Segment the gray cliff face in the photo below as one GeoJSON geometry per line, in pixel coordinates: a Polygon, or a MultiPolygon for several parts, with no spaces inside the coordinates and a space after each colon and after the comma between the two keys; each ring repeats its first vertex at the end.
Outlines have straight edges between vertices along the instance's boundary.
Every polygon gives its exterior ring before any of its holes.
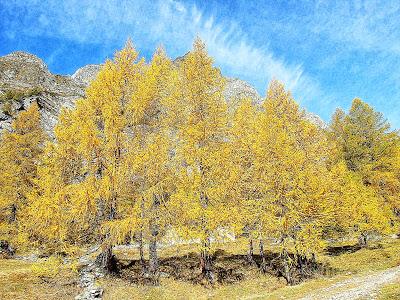
{"type": "Polygon", "coordinates": [[[76,99],[84,96],[85,85],[69,76],[51,74],[43,61],[34,55],[23,52],[14,52],[0,58],[0,130],[9,129],[12,121],[20,111],[26,110],[33,102],[37,102],[40,108],[42,119],[42,123],[45,128],[50,134],[56,123],[58,115],[62,107],[73,107],[74,103],[76,99]]]}
{"type": "MultiPolygon", "coordinates": [[[[66,75],[56,75],[51,73],[44,62],[36,56],[28,53],[17,51],[0,58],[0,133],[4,130],[10,130],[12,122],[19,112],[27,109],[32,103],[36,102],[39,106],[42,119],[42,123],[46,131],[51,135],[56,124],[60,110],[64,107],[70,108],[74,106],[75,101],[79,98],[84,97],[85,89],[96,76],[102,65],[87,65],[77,70],[72,76],[66,75]]],[[[262,99],[253,86],[242,80],[234,78],[226,78],[226,86],[224,94],[231,108],[235,107],[241,98],[250,98],[255,105],[261,104],[262,99]]],[[[327,125],[317,116],[307,112],[307,117],[310,121],[323,128],[327,125]]],[[[174,60],[174,65],[178,65],[184,58],[184,56],[174,60]]]]}
{"type": "Polygon", "coordinates": [[[262,101],[262,97],[258,93],[256,89],[248,83],[242,80],[235,78],[226,78],[226,84],[225,88],[224,95],[227,101],[234,107],[240,99],[247,98],[251,99],[254,105],[259,105],[262,101]]]}
{"type": "Polygon", "coordinates": [[[323,129],[327,129],[328,128],[328,124],[325,123],[318,115],[311,112],[307,112],[306,110],[305,114],[305,118],[312,123],[319,127],[323,129]]]}
{"type": "Polygon", "coordinates": [[[86,86],[95,78],[101,67],[101,65],[90,64],[80,68],[70,77],[73,79],[84,86],[86,86]]]}
{"type": "Polygon", "coordinates": [[[37,86],[44,83],[49,83],[50,75],[51,75],[43,61],[37,57],[31,54],[23,52],[17,51],[5,56],[0,58],[0,79],[2,88],[8,86],[25,88],[33,86],[37,86]]]}

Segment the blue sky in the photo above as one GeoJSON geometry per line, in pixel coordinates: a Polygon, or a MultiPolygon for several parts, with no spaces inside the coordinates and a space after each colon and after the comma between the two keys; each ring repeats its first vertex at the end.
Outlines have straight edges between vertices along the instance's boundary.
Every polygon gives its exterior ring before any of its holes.
{"type": "Polygon", "coordinates": [[[274,77],[282,80],[293,93],[297,101],[308,110],[318,114],[327,122],[336,107],[348,108],[354,97],[360,97],[385,115],[395,128],[400,128],[400,2],[391,0],[381,1],[304,1],[298,0],[278,1],[194,1],[160,0],[149,1],[137,0],[78,0],[51,1],[47,0],[0,0],[0,56],[16,50],[24,50],[36,54],[46,62],[52,72],[71,75],[77,68],[90,63],[100,63],[123,46],[129,36],[141,54],[149,59],[157,45],[163,44],[171,58],[185,54],[190,49],[194,36],[198,35],[206,42],[209,52],[225,75],[244,79],[256,87],[260,94],[264,96],[268,82],[274,77]]]}

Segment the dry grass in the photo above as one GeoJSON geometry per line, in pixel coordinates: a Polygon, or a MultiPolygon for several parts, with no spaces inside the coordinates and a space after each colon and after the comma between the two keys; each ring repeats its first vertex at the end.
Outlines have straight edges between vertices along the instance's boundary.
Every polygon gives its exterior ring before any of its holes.
{"type": "Polygon", "coordinates": [[[32,263],[24,261],[8,259],[2,259],[0,262],[0,299],[50,299],[73,299],[80,292],[76,286],[76,282],[73,274],[68,274],[64,272],[55,278],[43,278],[36,275],[32,268],[32,263]]]}
{"type": "Polygon", "coordinates": [[[389,300],[400,299],[400,279],[395,282],[386,286],[379,291],[379,293],[378,300],[389,300]]]}
{"type": "MultiPolygon", "coordinates": [[[[381,270],[400,265],[400,240],[387,239],[383,241],[371,243],[369,247],[365,249],[344,251],[335,256],[324,252],[319,255],[319,260],[330,265],[335,271],[335,275],[330,277],[326,276],[310,280],[295,286],[286,286],[285,281],[270,275],[264,275],[258,272],[253,273],[244,280],[234,284],[218,285],[212,288],[207,288],[202,286],[167,278],[163,279],[160,287],[148,287],[132,284],[122,280],[104,279],[102,283],[106,290],[104,299],[224,299],[298,299],[312,291],[325,287],[347,278],[354,274],[361,274],[370,270],[381,270]]],[[[244,254],[247,248],[247,241],[242,239],[238,241],[222,244],[217,247],[233,254],[244,254]]],[[[181,245],[174,249],[168,248],[160,251],[160,257],[181,256],[195,251],[194,245],[181,245]]],[[[135,249],[118,252],[118,257],[126,259],[138,259],[138,253],[135,249]]],[[[395,287],[389,286],[385,292],[390,295],[396,292],[395,287]]],[[[353,246],[351,241],[332,246],[339,247],[353,246]]],[[[266,250],[274,250],[273,247],[266,250]]],[[[386,299],[397,299],[395,298],[382,298],[386,299]]]]}
{"type": "MultiPolygon", "coordinates": [[[[326,262],[335,269],[336,275],[329,277],[322,277],[304,282],[296,286],[287,286],[270,293],[260,295],[259,299],[298,299],[308,294],[312,291],[320,289],[332,285],[337,282],[349,278],[355,274],[362,274],[371,271],[383,270],[400,265],[400,239],[389,239],[379,242],[371,243],[369,247],[365,249],[361,249],[355,252],[345,253],[335,256],[331,256],[324,254],[320,256],[320,260],[326,262]]],[[[400,299],[400,286],[393,284],[382,289],[382,299],[400,299]]],[[[347,246],[352,245],[351,243],[342,243],[334,246],[347,246]]]]}
{"type": "Polygon", "coordinates": [[[208,288],[200,285],[194,285],[187,282],[163,278],[159,287],[153,287],[131,284],[126,281],[119,279],[115,280],[110,278],[101,280],[100,283],[105,289],[104,300],[140,299],[202,299],[242,299],[249,295],[257,294],[261,290],[265,292],[271,292],[286,285],[284,281],[268,275],[262,275],[247,279],[232,285],[217,285],[212,288],[208,288]]]}
{"type": "Polygon", "coordinates": [[[381,270],[400,265],[400,239],[388,239],[381,241],[372,243],[368,248],[359,250],[352,253],[346,253],[336,256],[323,255],[320,259],[328,263],[341,274],[347,274],[351,273],[353,274],[363,272],[370,270],[381,270]]]}
{"type": "MultiPolygon", "coordinates": [[[[155,299],[159,300],[168,299],[297,299],[307,294],[311,291],[325,287],[356,274],[361,274],[370,270],[383,270],[400,264],[400,240],[389,240],[372,243],[369,248],[347,253],[339,253],[335,255],[322,254],[318,257],[323,262],[328,263],[337,271],[333,277],[322,277],[310,280],[296,286],[288,287],[283,279],[261,273],[255,269],[247,274],[244,280],[231,284],[218,284],[211,288],[185,281],[166,278],[161,278],[161,286],[155,287],[134,284],[122,279],[108,277],[102,279],[98,282],[105,290],[104,299],[155,299]]],[[[0,260],[0,299],[73,299],[79,292],[75,284],[67,285],[73,282],[74,277],[70,274],[59,275],[55,278],[45,281],[32,271],[32,263],[14,260],[0,260]]],[[[162,258],[181,256],[197,251],[194,245],[181,245],[177,247],[161,249],[160,254],[162,258]]],[[[221,244],[216,247],[232,254],[244,254],[247,248],[247,240],[242,240],[221,244]]],[[[398,282],[384,287],[380,293],[380,299],[400,299],[400,286],[398,282]]],[[[118,250],[117,254],[120,259],[138,259],[138,253],[136,249],[118,250]]],[[[343,244],[334,246],[349,246],[343,244]]]]}

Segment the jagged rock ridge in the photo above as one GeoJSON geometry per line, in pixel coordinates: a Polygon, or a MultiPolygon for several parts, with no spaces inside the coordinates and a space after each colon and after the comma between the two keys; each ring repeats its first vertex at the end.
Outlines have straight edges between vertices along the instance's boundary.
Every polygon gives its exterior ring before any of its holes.
{"type": "Polygon", "coordinates": [[[71,77],[71,78],[85,86],[86,86],[95,78],[101,67],[101,65],[90,64],[85,66],[78,69],[71,77]]]}
{"type": "MultiPolygon", "coordinates": [[[[0,57],[0,132],[5,129],[9,129],[12,121],[20,111],[26,110],[33,102],[37,102],[40,108],[43,125],[47,132],[52,135],[54,127],[57,122],[58,116],[62,107],[72,107],[77,99],[84,96],[85,89],[96,76],[102,65],[88,65],[78,69],[72,76],[66,75],[56,75],[51,73],[44,62],[35,55],[19,51],[0,57]]],[[[239,99],[245,97],[251,98],[254,104],[260,104],[262,99],[254,87],[242,80],[235,78],[226,78],[227,82],[224,95],[231,106],[235,106],[239,99]]],[[[307,118],[319,126],[326,127],[325,123],[317,116],[307,112],[307,118]]],[[[173,64],[178,65],[183,60],[185,56],[176,59],[173,64]]]]}
{"type": "Polygon", "coordinates": [[[29,107],[31,103],[37,102],[41,110],[42,122],[45,129],[50,133],[54,127],[57,121],[57,117],[62,107],[73,107],[76,99],[84,96],[84,89],[86,85],[66,75],[55,75],[50,72],[44,62],[39,58],[34,55],[27,53],[17,51],[0,58],[0,95],[1,99],[0,106],[0,131],[4,129],[9,129],[12,121],[19,111],[23,111],[29,107]]]}

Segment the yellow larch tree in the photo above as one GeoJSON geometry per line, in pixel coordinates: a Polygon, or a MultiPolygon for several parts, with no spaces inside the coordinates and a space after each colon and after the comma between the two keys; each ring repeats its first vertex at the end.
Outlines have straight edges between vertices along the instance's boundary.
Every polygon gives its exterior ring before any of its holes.
{"type": "MultiPolygon", "coordinates": [[[[102,252],[98,258],[98,263],[106,270],[112,270],[112,254],[113,240],[110,235],[108,223],[120,217],[119,204],[125,202],[125,175],[129,166],[124,163],[127,152],[129,136],[130,105],[133,95],[136,91],[138,82],[142,76],[144,61],[138,59],[138,54],[129,40],[125,47],[121,51],[117,52],[113,60],[107,60],[94,81],[90,84],[86,91],[86,98],[76,101],[76,107],[71,110],[64,110],[61,114],[59,124],[55,130],[56,136],[55,144],[61,155],[65,155],[63,162],[77,164],[78,174],[69,180],[64,188],[68,193],[72,207],[72,212],[83,221],[88,222],[81,225],[94,237],[100,237],[102,244],[102,252]],[[70,160],[72,155],[79,161],[70,160]]],[[[68,168],[64,171],[68,172],[72,170],[68,168]]]]}
{"type": "Polygon", "coordinates": [[[42,251],[51,254],[61,252],[68,253],[74,243],[78,244],[79,238],[79,234],[75,231],[76,227],[72,221],[73,215],[71,211],[70,198],[65,188],[67,183],[63,181],[62,175],[65,167],[61,163],[60,156],[57,155],[57,151],[53,143],[48,143],[45,149],[41,163],[38,169],[35,187],[28,196],[28,204],[23,210],[23,216],[20,224],[21,228],[20,236],[28,248],[38,248],[42,251]]]}
{"type": "Polygon", "coordinates": [[[364,198],[353,197],[352,201],[358,199],[358,210],[353,210],[354,214],[353,219],[360,222],[357,226],[360,237],[359,241],[362,246],[366,245],[369,232],[388,233],[390,221],[394,218],[398,204],[400,185],[397,162],[397,152],[399,141],[399,137],[397,132],[390,130],[390,126],[380,113],[375,111],[366,103],[357,98],[353,102],[348,114],[340,110],[336,111],[332,118],[329,134],[330,142],[336,144],[338,149],[336,157],[337,162],[344,162],[349,170],[354,174],[350,175],[355,181],[365,185],[363,190],[364,198]],[[393,215],[388,214],[388,209],[392,209],[393,215]]]}
{"type": "Polygon", "coordinates": [[[217,68],[213,67],[213,61],[208,55],[203,42],[197,39],[191,52],[187,54],[179,67],[179,75],[178,84],[180,88],[178,94],[170,99],[166,105],[168,118],[171,125],[171,138],[176,142],[174,159],[175,175],[175,191],[171,195],[168,207],[176,214],[175,227],[184,238],[199,241],[201,270],[204,277],[210,281],[214,280],[211,257],[212,245],[212,239],[218,238],[219,234],[223,232],[222,228],[229,217],[231,211],[228,205],[227,191],[229,187],[227,179],[229,172],[229,151],[228,138],[227,107],[223,94],[224,80],[217,68]]]}
{"type": "Polygon", "coordinates": [[[355,235],[359,238],[360,246],[366,246],[368,234],[376,232],[381,233],[386,233],[390,232],[389,220],[390,216],[390,209],[386,206],[382,206],[382,200],[372,187],[364,185],[361,177],[357,174],[348,170],[345,163],[342,161],[332,167],[331,172],[332,176],[331,185],[334,196],[333,202],[334,204],[332,228],[332,237],[342,237],[347,236],[352,237],[355,235]]]}
{"type": "MultiPolygon", "coordinates": [[[[129,141],[126,163],[129,167],[125,174],[127,198],[132,197],[131,206],[127,206],[126,217],[108,224],[113,228],[113,232],[118,232],[122,239],[125,234],[139,232],[139,242],[142,248],[143,238],[148,241],[149,249],[149,266],[148,271],[152,284],[158,285],[159,281],[157,242],[167,220],[164,209],[166,199],[170,191],[171,181],[170,146],[169,137],[165,128],[166,124],[163,120],[165,113],[163,103],[173,96],[175,88],[176,71],[172,68],[172,63],[167,57],[163,49],[159,48],[154,55],[151,62],[143,68],[143,75],[128,107],[130,117],[129,121],[131,134],[129,141]],[[122,226],[127,223],[130,226],[122,226]]],[[[140,250],[143,256],[143,249],[140,250]]]]}
{"type": "Polygon", "coordinates": [[[99,235],[99,227],[98,210],[95,197],[95,187],[92,182],[84,180],[88,174],[87,165],[80,149],[81,139],[80,135],[82,127],[79,120],[84,120],[77,117],[77,110],[70,110],[64,109],[61,114],[55,130],[56,141],[47,142],[41,164],[38,168],[38,173],[35,188],[28,197],[29,203],[25,210],[22,222],[25,239],[30,245],[37,246],[50,253],[69,252],[76,247],[96,241],[99,235]]]}
{"type": "Polygon", "coordinates": [[[264,205],[270,210],[270,217],[265,228],[265,235],[276,238],[281,248],[281,254],[283,261],[283,275],[289,283],[293,283],[294,279],[291,274],[291,267],[295,265],[301,269],[306,259],[314,260],[316,253],[323,248],[325,244],[322,238],[323,229],[330,217],[331,205],[329,200],[331,196],[327,182],[329,175],[326,165],[326,142],[323,133],[313,124],[306,120],[304,113],[293,99],[291,95],[279,81],[272,81],[269,87],[266,99],[264,103],[264,110],[258,122],[256,146],[256,167],[260,177],[258,189],[262,194],[264,205]],[[290,256],[290,252],[295,254],[294,258],[290,256]]]}
{"type": "MultiPolygon", "coordinates": [[[[238,103],[234,112],[230,132],[230,144],[232,148],[231,157],[232,163],[231,170],[232,178],[236,181],[233,190],[235,193],[233,199],[237,199],[236,205],[241,208],[240,213],[232,214],[232,218],[245,230],[249,238],[249,242],[248,259],[249,263],[254,263],[253,253],[254,251],[254,239],[262,239],[264,236],[264,230],[263,221],[269,218],[269,212],[267,207],[263,207],[263,202],[260,198],[261,196],[258,181],[261,179],[258,177],[255,148],[257,138],[257,122],[260,114],[257,110],[257,107],[253,105],[251,99],[241,99],[238,103]]],[[[261,251],[261,255],[264,261],[263,251],[261,251]]]]}
{"type": "Polygon", "coordinates": [[[43,151],[46,135],[41,125],[39,109],[37,104],[33,103],[27,110],[20,113],[14,121],[10,132],[4,132],[0,139],[0,170],[1,174],[0,183],[0,239],[19,243],[15,240],[18,235],[18,225],[22,210],[28,203],[28,196],[35,187],[35,180],[37,177],[37,169],[40,162],[43,151]]]}

